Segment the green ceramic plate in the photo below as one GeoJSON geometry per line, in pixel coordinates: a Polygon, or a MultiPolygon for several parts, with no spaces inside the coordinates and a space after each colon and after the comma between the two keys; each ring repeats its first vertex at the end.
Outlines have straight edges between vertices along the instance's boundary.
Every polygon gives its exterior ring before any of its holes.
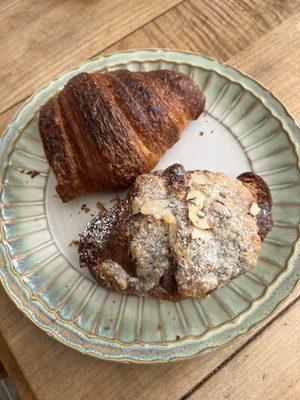
{"type": "Polygon", "coordinates": [[[50,335],[67,345],[84,353],[103,359],[142,363],[163,362],[189,358],[202,352],[222,346],[248,331],[256,324],[268,317],[272,312],[290,293],[299,277],[299,222],[300,218],[299,129],[285,108],[269,92],[256,82],[233,68],[199,55],[167,50],[141,50],[114,54],[92,60],[66,73],[36,93],[9,124],[1,142],[1,250],[3,258],[0,275],[4,288],[19,308],[36,324],[50,335]],[[95,283],[88,272],[79,268],[76,246],[71,244],[97,209],[96,204],[99,200],[110,207],[115,193],[86,195],[66,204],[62,203],[55,193],[53,176],[45,158],[38,131],[38,112],[41,105],[63,87],[72,76],[82,71],[107,71],[121,68],[142,71],[165,68],[182,72],[191,77],[204,92],[207,99],[205,114],[188,126],[179,142],[165,154],[157,168],[163,168],[177,161],[189,169],[206,169],[225,172],[235,176],[250,169],[263,177],[270,187],[274,201],[274,228],[266,239],[256,268],[203,300],[185,300],[176,304],[151,298],[142,298],[109,292],[95,283]],[[35,177],[27,171],[39,171],[35,177]],[[82,204],[86,204],[85,211],[80,209],[82,204]]]}

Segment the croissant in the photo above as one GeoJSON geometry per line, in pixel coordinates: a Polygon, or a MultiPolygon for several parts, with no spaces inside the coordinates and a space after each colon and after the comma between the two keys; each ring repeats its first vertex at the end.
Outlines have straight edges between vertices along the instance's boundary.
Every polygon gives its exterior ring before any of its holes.
{"type": "Polygon", "coordinates": [[[124,70],[105,73],[81,73],[71,79],[61,91],[41,108],[39,119],[40,133],[47,159],[56,177],[57,184],[56,190],[63,201],[67,201],[82,193],[118,189],[128,186],[138,175],[148,172],[155,166],[166,150],[179,140],[182,131],[190,120],[197,119],[204,109],[205,99],[200,90],[192,80],[181,73],[164,70],[145,72],[132,72],[124,70]]]}
{"type": "Polygon", "coordinates": [[[144,296],[151,295],[165,300],[176,301],[186,298],[195,298],[205,296],[222,285],[255,267],[263,240],[272,227],[272,199],[267,184],[258,176],[250,172],[245,173],[234,179],[224,174],[205,171],[185,171],[181,165],[176,164],[163,171],[139,176],[129,190],[127,197],[119,202],[101,216],[96,216],[87,226],[81,237],[79,245],[80,266],[89,268],[92,275],[98,282],[107,288],[118,292],[144,296]]]}

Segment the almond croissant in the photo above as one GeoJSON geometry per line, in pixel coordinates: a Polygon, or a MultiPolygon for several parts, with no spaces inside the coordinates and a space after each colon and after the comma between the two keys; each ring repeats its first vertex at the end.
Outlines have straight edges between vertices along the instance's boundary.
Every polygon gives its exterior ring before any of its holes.
{"type": "Polygon", "coordinates": [[[67,201],[82,193],[117,189],[128,186],[138,175],[148,172],[155,166],[166,150],[179,140],[182,131],[190,120],[197,119],[204,108],[205,100],[200,90],[192,80],[181,73],[164,70],[145,72],[132,72],[124,70],[105,73],[82,73],[72,78],[60,92],[43,106],[40,112],[39,122],[40,132],[47,159],[56,177],[57,183],[56,189],[63,201],[67,201]]]}
{"type": "Polygon", "coordinates": [[[101,216],[96,216],[87,226],[81,237],[79,247],[80,263],[82,267],[87,267],[95,279],[104,286],[121,293],[135,294],[144,296],[151,295],[159,298],[173,301],[204,296],[238,276],[254,268],[265,236],[272,229],[272,199],[267,184],[258,176],[251,172],[245,173],[234,179],[224,174],[205,171],[185,171],[181,165],[175,164],[165,170],[139,176],[129,190],[127,197],[119,202],[101,216]]]}

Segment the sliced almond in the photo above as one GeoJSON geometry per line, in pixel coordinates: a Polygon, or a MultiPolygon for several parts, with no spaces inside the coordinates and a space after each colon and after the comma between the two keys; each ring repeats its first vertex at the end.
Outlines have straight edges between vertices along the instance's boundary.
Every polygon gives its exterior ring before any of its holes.
{"type": "Polygon", "coordinates": [[[197,205],[199,209],[203,208],[205,199],[205,194],[202,192],[198,190],[192,190],[188,192],[187,195],[186,199],[197,205]]]}
{"type": "Polygon", "coordinates": [[[213,235],[211,230],[204,230],[193,227],[192,234],[191,233],[192,239],[201,239],[205,241],[208,241],[212,239],[213,235]]]}
{"type": "Polygon", "coordinates": [[[140,198],[136,197],[135,197],[132,202],[132,209],[134,214],[136,214],[140,212],[140,208],[142,204],[140,198]]]}
{"type": "Polygon", "coordinates": [[[190,220],[192,221],[194,218],[198,216],[198,207],[192,203],[189,203],[188,208],[188,215],[190,220]]]}
{"type": "Polygon", "coordinates": [[[140,212],[144,215],[153,215],[158,214],[168,207],[168,201],[166,200],[156,199],[158,200],[150,200],[144,203],[140,208],[140,212]]]}
{"type": "Polygon", "coordinates": [[[202,209],[204,205],[204,199],[196,197],[196,198],[190,200],[191,203],[195,204],[198,208],[198,209],[202,209]]]}
{"type": "Polygon", "coordinates": [[[252,203],[252,204],[249,211],[251,215],[255,216],[258,215],[261,210],[256,202],[252,203]]]}
{"type": "Polygon", "coordinates": [[[204,200],[205,198],[205,197],[204,193],[199,190],[190,190],[187,194],[186,199],[188,200],[196,198],[199,198],[204,200]]]}
{"type": "Polygon", "coordinates": [[[212,224],[211,221],[204,217],[200,216],[199,217],[199,212],[198,207],[193,204],[189,204],[189,210],[188,214],[189,218],[195,227],[201,229],[205,230],[206,229],[210,229],[212,228],[212,224]]]}
{"type": "Polygon", "coordinates": [[[164,209],[164,210],[160,212],[153,215],[156,220],[163,220],[165,223],[170,224],[174,223],[175,222],[175,218],[171,211],[167,209],[164,209]]]}
{"type": "Polygon", "coordinates": [[[213,226],[211,221],[208,219],[204,217],[200,217],[197,222],[196,225],[197,228],[205,230],[208,229],[206,230],[212,229],[213,226]]]}
{"type": "Polygon", "coordinates": [[[209,181],[207,177],[203,172],[199,171],[200,172],[195,172],[191,174],[191,177],[194,182],[199,184],[201,185],[205,185],[209,183],[209,181]]]}
{"type": "Polygon", "coordinates": [[[160,215],[161,219],[166,223],[170,225],[174,223],[175,222],[175,218],[171,211],[167,210],[165,211],[163,211],[160,215]]]}
{"type": "Polygon", "coordinates": [[[229,209],[223,204],[219,202],[215,202],[212,207],[212,209],[218,213],[228,217],[232,216],[231,215],[231,213],[229,209]]]}

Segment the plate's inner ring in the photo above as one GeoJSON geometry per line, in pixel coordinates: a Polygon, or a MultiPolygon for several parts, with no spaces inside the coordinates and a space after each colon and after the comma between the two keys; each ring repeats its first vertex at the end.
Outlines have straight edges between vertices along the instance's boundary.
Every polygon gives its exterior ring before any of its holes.
{"type": "MultiPolygon", "coordinates": [[[[169,343],[188,337],[201,337],[250,311],[254,302],[266,295],[269,287],[286,268],[298,235],[299,208],[297,201],[300,192],[298,167],[294,146],[281,124],[269,111],[260,100],[240,85],[215,72],[194,66],[187,69],[185,64],[160,61],[159,68],[178,70],[191,76],[204,92],[207,100],[205,113],[198,120],[191,123],[183,134],[181,140],[165,155],[156,168],[163,168],[175,162],[181,162],[188,169],[205,169],[225,172],[235,176],[250,169],[264,178],[270,187],[274,202],[274,228],[265,240],[257,267],[249,273],[235,280],[203,300],[185,300],[175,304],[151,298],[140,298],[133,296],[124,296],[108,291],[96,284],[87,272],[79,269],[75,241],[92,214],[96,214],[98,200],[110,207],[115,193],[97,194],[82,196],[64,205],[54,192],[54,177],[49,171],[39,136],[37,111],[18,135],[18,139],[11,144],[11,151],[5,171],[2,195],[2,212],[4,237],[14,273],[19,277],[22,285],[29,290],[31,298],[37,300],[56,315],[57,319],[90,337],[97,337],[107,340],[116,340],[123,343],[169,343]],[[32,178],[28,171],[39,171],[38,175],[32,178]]],[[[133,62],[125,65],[130,70],[149,70],[158,67],[154,62],[133,62]]]]}

